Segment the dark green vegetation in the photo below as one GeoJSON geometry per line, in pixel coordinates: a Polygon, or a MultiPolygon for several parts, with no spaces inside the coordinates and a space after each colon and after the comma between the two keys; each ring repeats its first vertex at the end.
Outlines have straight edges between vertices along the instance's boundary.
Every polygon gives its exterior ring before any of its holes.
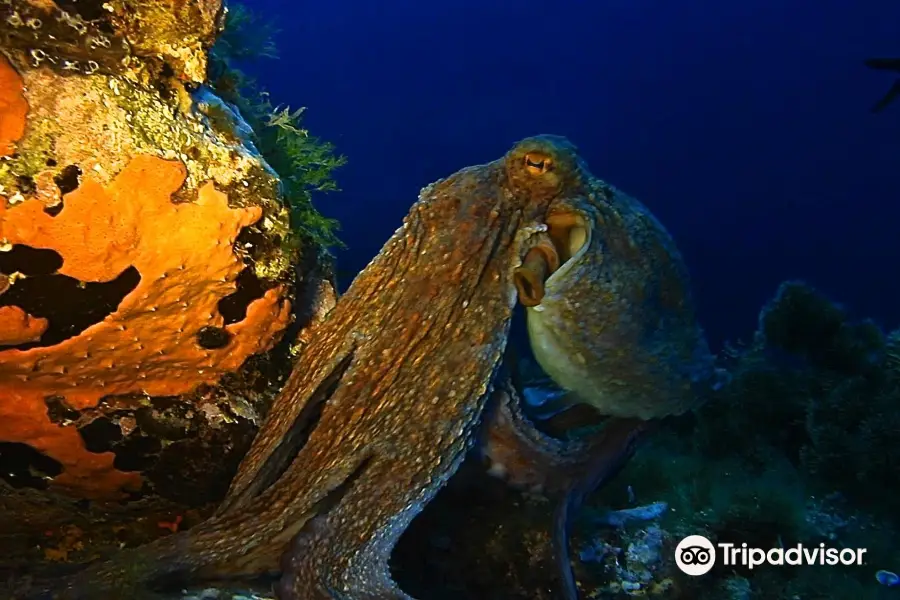
{"type": "Polygon", "coordinates": [[[721,360],[734,378],[693,415],[676,420],[638,453],[614,484],[596,499],[603,505],[621,506],[624,486],[631,486],[639,504],[663,500],[671,507],[660,524],[677,540],[688,534],[706,534],[710,539],[767,548],[795,545],[868,548],[865,567],[761,567],[754,570],[718,568],[705,577],[683,579],[682,589],[691,599],[758,598],[768,600],[874,598],[891,591],[877,586],[874,571],[900,567],[900,512],[900,329],[888,337],[873,322],[852,320],[846,311],[813,289],[799,282],[786,282],[760,314],[758,329],[750,343],[726,349],[721,360]],[[752,595],[735,593],[748,582],[752,595]],[[734,577],[746,578],[740,586],[734,577]]]}
{"type": "Polygon", "coordinates": [[[236,63],[261,58],[273,58],[277,56],[273,40],[275,29],[239,4],[229,3],[224,29],[210,53],[209,64],[209,84],[222,99],[238,108],[243,118],[253,130],[252,141],[260,153],[282,179],[285,198],[291,210],[292,225],[305,239],[324,246],[342,246],[336,234],[339,225],[336,220],[325,217],[316,210],[312,202],[313,193],[338,190],[332,175],[335,169],[346,163],[345,157],[336,154],[333,146],[312,136],[302,126],[301,119],[304,109],[293,110],[272,104],[267,93],[259,88],[255,82],[239,69],[236,63]]]}

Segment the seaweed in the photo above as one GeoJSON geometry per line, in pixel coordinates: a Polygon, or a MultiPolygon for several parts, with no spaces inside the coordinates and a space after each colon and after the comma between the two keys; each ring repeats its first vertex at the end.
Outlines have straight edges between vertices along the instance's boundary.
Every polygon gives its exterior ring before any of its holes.
{"type": "Polygon", "coordinates": [[[888,335],[871,320],[855,319],[849,311],[804,282],[783,282],[772,300],[761,309],[758,327],[750,342],[727,345],[718,358],[720,366],[728,370],[732,380],[692,414],[677,419],[637,454],[614,485],[596,496],[597,504],[616,507],[626,501],[621,488],[628,486],[630,502],[666,501],[670,509],[661,519],[661,525],[676,538],[694,534],[705,535],[714,541],[743,543],[762,548],[801,544],[868,549],[866,567],[809,567],[715,571],[708,577],[682,580],[683,591],[705,598],[728,598],[735,573],[752,593],[744,597],[768,599],[871,597],[874,570],[900,561],[895,540],[900,524],[896,510],[896,487],[900,472],[900,447],[895,440],[900,427],[900,330],[888,335]]]}
{"type": "Polygon", "coordinates": [[[264,159],[281,178],[284,196],[291,213],[292,226],[301,239],[325,247],[345,247],[336,233],[339,229],[338,221],[321,214],[313,204],[313,194],[340,190],[333,178],[334,170],[346,163],[346,157],[336,153],[333,145],[313,136],[302,125],[303,108],[292,110],[288,106],[273,105],[267,92],[237,66],[238,62],[279,56],[273,39],[278,30],[241,4],[228,3],[224,28],[210,52],[208,79],[209,85],[223,100],[236,107],[253,132],[253,142],[264,159]]]}

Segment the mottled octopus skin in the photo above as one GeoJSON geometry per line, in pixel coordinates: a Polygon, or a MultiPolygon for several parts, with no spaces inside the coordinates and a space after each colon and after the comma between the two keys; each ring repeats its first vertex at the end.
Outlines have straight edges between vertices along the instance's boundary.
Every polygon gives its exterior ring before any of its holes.
{"type": "Polygon", "coordinates": [[[680,414],[693,407],[715,378],[714,360],[696,317],[687,270],[671,236],[641,203],[597,179],[587,179],[588,193],[556,201],[548,217],[552,237],[556,216],[578,215],[591,233],[587,243],[546,280],[541,303],[527,309],[528,332],[538,364],[560,385],[573,392],[575,397],[595,407],[601,414],[618,417],[648,419],[680,414]]]}
{"type": "Polygon", "coordinates": [[[485,415],[485,425],[482,430],[478,448],[480,455],[490,463],[490,472],[515,488],[535,492],[557,493],[567,491],[571,481],[581,479],[590,460],[593,445],[597,442],[597,438],[564,440],[550,436],[537,429],[522,409],[523,403],[519,392],[511,378],[500,374],[495,381],[493,394],[485,415]]]}
{"type": "Polygon", "coordinates": [[[583,195],[585,173],[572,148],[560,138],[540,137],[522,141],[500,160],[463,170],[424,189],[404,223],[340,299],[326,321],[316,326],[237,474],[220,512],[195,528],[117,555],[111,561],[86,569],[49,595],[61,598],[124,598],[172,576],[183,582],[224,575],[253,575],[277,570],[277,561],[295,534],[294,551],[285,557],[279,596],[284,600],[343,599],[411,599],[393,583],[387,567],[390,554],[403,530],[455,471],[473,443],[503,353],[516,297],[511,278],[554,201],[583,195]]]}

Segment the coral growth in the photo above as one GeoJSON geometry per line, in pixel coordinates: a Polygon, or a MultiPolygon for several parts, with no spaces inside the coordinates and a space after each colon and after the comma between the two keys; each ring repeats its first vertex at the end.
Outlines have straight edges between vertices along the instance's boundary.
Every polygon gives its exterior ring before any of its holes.
{"type": "Polygon", "coordinates": [[[1,306],[0,311],[0,346],[18,345],[39,340],[41,336],[47,328],[48,320],[31,316],[18,307],[12,306],[1,306]]]}
{"type": "Polygon", "coordinates": [[[247,101],[238,85],[224,101],[207,75],[208,51],[219,34],[225,13],[219,0],[108,1],[0,0],[0,463],[0,580],[52,559],[82,561],[113,548],[146,542],[179,525],[189,527],[222,496],[264,413],[290,370],[290,341],[305,344],[306,328],[324,318],[335,302],[331,257],[322,246],[332,227],[309,203],[309,193],[334,186],[319,158],[331,158],[329,147],[300,132],[295,112],[288,121],[268,118],[275,110],[260,96],[247,101]],[[50,541],[75,524],[85,535],[75,547],[49,553],[50,541]],[[275,173],[267,157],[291,172],[275,173]],[[266,128],[260,136],[250,126],[266,128]]]}
{"type": "Polygon", "coordinates": [[[206,80],[207,53],[222,25],[222,0],[194,0],[187,2],[180,0],[157,0],[150,2],[143,0],[114,0],[106,3],[105,9],[110,15],[110,20],[135,53],[142,57],[161,57],[179,79],[199,83],[206,80]]]}

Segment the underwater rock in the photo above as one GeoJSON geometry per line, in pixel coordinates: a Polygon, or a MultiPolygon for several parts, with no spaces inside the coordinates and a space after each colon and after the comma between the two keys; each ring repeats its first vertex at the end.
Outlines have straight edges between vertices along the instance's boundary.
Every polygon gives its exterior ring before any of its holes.
{"type": "Polygon", "coordinates": [[[642,597],[666,599],[684,597],[671,578],[676,570],[672,561],[674,542],[670,533],[654,524],[643,528],[620,528],[614,532],[596,533],[586,541],[586,545],[580,554],[583,564],[578,569],[584,581],[594,581],[597,591],[583,597],[594,598],[615,598],[642,597]]]}
{"type": "Polygon", "coordinates": [[[657,518],[663,514],[668,510],[668,505],[664,502],[655,502],[650,504],[628,508],[605,512],[596,516],[595,521],[599,524],[614,527],[623,527],[630,522],[651,520],[657,518]]]}
{"type": "Polygon", "coordinates": [[[895,573],[891,571],[883,570],[879,570],[876,574],[876,580],[881,584],[888,587],[892,587],[900,585],[900,577],[895,573]]]}
{"type": "Polygon", "coordinates": [[[162,0],[151,2],[143,0],[81,0],[3,0],[0,4],[0,46],[36,66],[46,66],[66,74],[91,74],[99,71],[103,72],[140,74],[145,84],[164,78],[199,83],[206,79],[207,52],[221,29],[225,12],[221,0],[162,0]]]}
{"type": "Polygon", "coordinates": [[[41,529],[85,508],[76,501],[143,500],[134,509],[147,511],[147,499],[158,498],[169,511],[219,500],[272,397],[290,368],[287,343],[279,344],[293,322],[293,332],[322,317],[335,302],[328,255],[319,248],[294,244],[279,177],[240,133],[248,129],[236,110],[228,110],[204,87],[207,51],[219,29],[223,10],[219,0],[82,2],[0,0],[0,463],[0,532],[19,533],[41,529]]]}

